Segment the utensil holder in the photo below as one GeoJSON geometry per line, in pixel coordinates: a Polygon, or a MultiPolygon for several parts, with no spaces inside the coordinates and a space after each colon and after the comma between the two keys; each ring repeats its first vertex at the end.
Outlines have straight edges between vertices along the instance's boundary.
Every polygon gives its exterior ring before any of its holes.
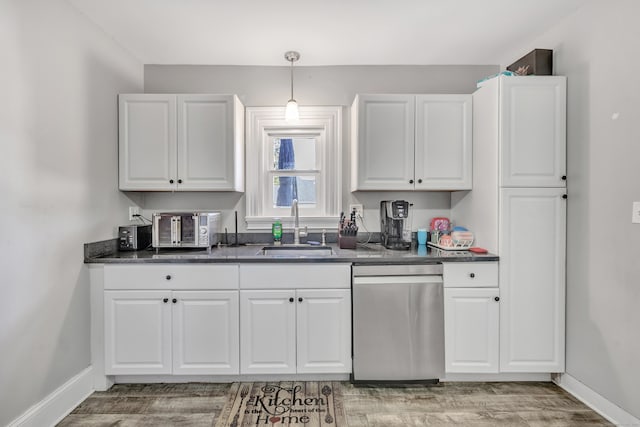
{"type": "Polygon", "coordinates": [[[355,236],[346,236],[338,235],[338,244],[339,248],[344,249],[356,249],[357,241],[357,237],[355,236]]]}

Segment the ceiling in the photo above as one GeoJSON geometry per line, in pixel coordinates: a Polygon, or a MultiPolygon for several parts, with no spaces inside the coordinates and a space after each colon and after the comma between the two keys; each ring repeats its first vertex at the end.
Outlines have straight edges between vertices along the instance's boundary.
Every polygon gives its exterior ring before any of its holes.
{"type": "Polygon", "coordinates": [[[66,0],[144,64],[287,65],[283,52],[296,49],[302,56],[296,66],[337,65],[385,65],[389,64],[422,65],[499,64],[503,55],[516,45],[529,42],[589,0],[256,0],[66,0]]]}

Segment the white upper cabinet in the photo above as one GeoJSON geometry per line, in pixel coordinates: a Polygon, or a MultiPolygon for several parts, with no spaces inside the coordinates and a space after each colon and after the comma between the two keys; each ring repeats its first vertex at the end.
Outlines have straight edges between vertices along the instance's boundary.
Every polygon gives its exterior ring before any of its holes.
{"type": "Polygon", "coordinates": [[[119,96],[119,189],[124,190],[147,190],[176,189],[177,163],[176,100],[175,95],[151,94],[128,94],[119,96]]]}
{"type": "Polygon", "coordinates": [[[414,168],[415,114],[415,95],[387,95],[373,94],[356,96],[352,108],[352,191],[361,190],[413,190],[414,168]]]}
{"type": "Polygon", "coordinates": [[[119,177],[121,190],[142,191],[244,191],[244,107],[235,95],[218,95],[124,94],[119,96],[119,177]]]}
{"type": "Polygon", "coordinates": [[[352,107],[352,191],[365,190],[462,190],[471,188],[472,136],[471,95],[409,95],[387,94],[357,94],[352,107]]]}
{"type": "Polygon", "coordinates": [[[566,182],[566,76],[546,76],[542,77],[524,76],[501,78],[499,94],[500,102],[500,113],[499,130],[501,138],[501,187],[564,187],[566,182]]]}
{"type": "Polygon", "coordinates": [[[472,95],[417,95],[416,100],[416,133],[415,156],[415,189],[424,190],[460,190],[472,188],[472,95]]]}

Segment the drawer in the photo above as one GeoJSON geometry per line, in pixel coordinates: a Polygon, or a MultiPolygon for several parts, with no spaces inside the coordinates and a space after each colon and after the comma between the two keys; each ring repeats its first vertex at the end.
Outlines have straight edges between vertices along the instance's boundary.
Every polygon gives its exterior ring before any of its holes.
{"type": "Polygon", "coordinates": [[[462,262],[460,263],[443,263],[444,287],[498,287],[498,262],[462,262]]]}
{"type": "Polygon", "coordinates": [[[240,289],[289,289],[330,288],[334,289],[341,288],[351,288],[351,264],[315,264],[311,263],[279,264],[241,264],[240,269],[240,289]]]}
{"type": "Polygon", "coordinates": [[[238,265],[196,265],[174,264],[156,264],[152,265],[104,265],[104,289],[151,289],[155,290],[168,289],[174,290],[187,289],[191,290],[204,289],[214,290],[229,289],[239,289],[239,276],[238,265]]]}

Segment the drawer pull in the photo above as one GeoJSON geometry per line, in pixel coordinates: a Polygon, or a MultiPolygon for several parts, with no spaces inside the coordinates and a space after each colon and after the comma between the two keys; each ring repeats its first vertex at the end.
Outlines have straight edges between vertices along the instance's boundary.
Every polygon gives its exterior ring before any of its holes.
{"type": "Polygon", "coordinates": [[[494,296],[494,299],[497,303],[500,299],[500,297],[496,296],[495,298],[494,296]]]}
{"type": "Polygon", "coordinates": [[[470,273],[469,276],[471,278],[475,278],[475,273],[470,273]]]}
{"type": "Polygon", "coordinates": [[[177,303],[177,299],[175,298],[173,298],[172,301],[174,304],[177,303]]]}
{"type": "Polygon", "coordinates": [[[171,275],[166,275],[166,280],[171,280],[172,276],[171,278],[171,275]]]}
{"type": "Polygon", "coordinates": [[[289,297],[289,302],[292,303],[294,302],[294,298],[292,296],[290,299],[289,297]]]}
{"type": "Polygon", "coordinates": [[[168,303],[168,298],[164,298],[163,301],[164,303],[168,303]]]}

